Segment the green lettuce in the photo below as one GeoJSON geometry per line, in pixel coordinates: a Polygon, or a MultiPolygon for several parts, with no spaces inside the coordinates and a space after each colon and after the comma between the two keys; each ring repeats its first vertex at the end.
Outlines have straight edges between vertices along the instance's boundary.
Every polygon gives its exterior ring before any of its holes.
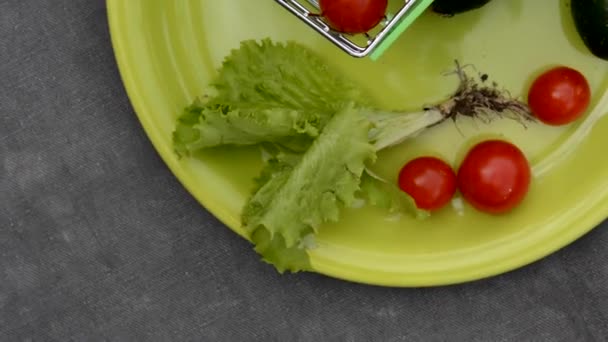
{"type": "Polygon", "coordinates": [[[296,251],[307,247],[300,244],[306,236],[316,233],[324,222],[339,220],[341,208],[352,206],[360,189],[361,178],[367,162],[375,160],[375,151],[367,138],[371,123],[349,105],[332,117],[319,136],[296,163],[277,161],[271,166],[274,170],[266,179],[266,183],[252,196],[243,212],[243,222],[247,230],[253,234],[257,251],[269,262],[275,265],[281,271],[288,269],[294,271],[306,264],[302,259],[305,255],[296,251]],[[288,251],[294,260],[286,264],[276,257],[278,250],[282,256],[288,251]]]}
{"type": "Polygon", "coordinates": [[[360,199],[365,199],[369,204],[384,207],[392,211],[407,212],[422,218],[426,213],[416,208],[413,200],[395,186],[374,175],[369,168],[375,161],[377,151],[402,141],[441,119],[441,115],[424,112],[406,115],[374,110],[369,97],[351,82],[332,69],[313,52],[295,43],[278,44],[265,39],[261,42],[245,41],[226,58],[211,85],[213,92],[195,101],[182,112],[177,121],[173,137],[174,148],[178,154],[187,156],[198,150],[221,145],[258,145],[269,151],[265,166],[255,181],[255,186],[242,212],[242,223],[258,254],[280,272],[311,270],[308,251],[315,246],[315,236],[324,223],[338,221],[343,208],[352,206],[360,199]]]}

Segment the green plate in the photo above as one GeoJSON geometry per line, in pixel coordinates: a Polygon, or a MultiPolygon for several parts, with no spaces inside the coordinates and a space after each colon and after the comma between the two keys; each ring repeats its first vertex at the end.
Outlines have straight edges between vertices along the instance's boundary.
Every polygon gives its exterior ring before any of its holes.
{"type": "Polygon", "coordinates": [[[428,220],[420,222],[406,216],[394,218],[381,209],[365,208],[348,210],[339,223],[324,226],[318,238],[319,248],[310,253],[314,271],[346,280],[388,286],[431,286],[469,281],[502,273],[535,261],[575,240],[601,222],[608,214],[608,159],[603,151],[608,144],[608,120],[601,118],[608,110],[608,63],[590,55],[575,32],[566,1],[542,0],[493,1],[481,10],[450,18],[442,18],[427,12],[403,35],[379,61],[354,59],[337,49],[272,1],[230,0],[108,0],[109,20],[116,57],[129,96],[140,120],[155,147],[176,176],[202,205],[238,234],[243,235],[239,222],[239,214],[261,164],[261,156],[256,148],[225,148],[202,153],[195,158],[179,160],[172,151],[171,136],[175,118],[184,106],[201,94],[225,55],[242,40],[270,37],[276,40],[295,40],[315,49],[333,65],[347,73],[387,106],[415,109],[443,99],[456,88],[457,79],[442,73],[453,70],[455,59],[475,67],[515,95],[524,97],[533,77],[546,68],[559,64],[569,65],[583,72],[593,88],[593,102],[585,118],[570,126],[557,128],[536,124],[527,128],[508,120],[497,120],[489,124],[462,120],[455,123],[447,122],[400,146],[379,155],[377,172],[394,181],[401,165],[412,157],[428,153],[440,155],[456,165],[472,142],[498,135],[519,145],[533,164],[534,178],[529,197],[511,214],[496,217],[480,213],[468,206],[449,206],[428,220]]]}

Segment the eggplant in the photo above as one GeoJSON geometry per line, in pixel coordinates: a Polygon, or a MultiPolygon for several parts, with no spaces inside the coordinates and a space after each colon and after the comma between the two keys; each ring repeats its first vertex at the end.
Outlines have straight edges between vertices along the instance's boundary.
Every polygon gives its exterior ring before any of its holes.
{"type": "Polygon", "coordinates": [[[572,0],[570,7],[575,26],[578,33],[586,46],[592,54],[601,59],[608,60],[608,0],[572,0]]]}

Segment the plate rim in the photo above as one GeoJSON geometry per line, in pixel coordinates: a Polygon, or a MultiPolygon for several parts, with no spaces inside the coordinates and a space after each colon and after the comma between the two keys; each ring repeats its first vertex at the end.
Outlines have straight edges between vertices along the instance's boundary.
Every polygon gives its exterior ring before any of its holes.
{"type": "MultiPolygon", "coordinates": [[[[420,287],[434,287],[461,284],[480,280],[507,273],[539,261],[563,248],[568,246],[597,227],[608,218],[608,192],[585,211],[575,228],[567,230],[568,234],[553,236],[550,243],[543,242],[542,247],[530,248],[527,252],[503,262],[490,264],[485,267],[465,270],[460,268],[455,272],[419,274],[409,273],[370,272],[352,265],[343,264],[317,256],[311,255],[314,272],[345,281],[377,286],[405,288],[420,287]]],[[[194,193],[187,177],[175,159],[169,157],[173,150],[160,141],[159,134],[155,132],[151,117],[146,114],[143,96],[139,95],[136,82],[132,74],[127,53],[126,39],[121,38],[118,6],[123,0],[106,0],[106,12],[112,49],[122,83],[133,110],[147,137],[167,167],[182,186],[198,203],[234,233],[249,241],[248,237],[235,227],[240,225],[226,209],[215,204],[212,197],[194,193]]],[[[608,90],[603,96],[608,98],[608,90]]]]}

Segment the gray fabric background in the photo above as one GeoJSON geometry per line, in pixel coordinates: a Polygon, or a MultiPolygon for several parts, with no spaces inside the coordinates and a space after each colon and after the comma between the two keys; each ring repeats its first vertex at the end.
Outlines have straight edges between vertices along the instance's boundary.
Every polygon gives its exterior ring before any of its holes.
{"type": "Polygon", "coordinates": [[[294,341],[608,341],[608,229],[602,226],[562,251],[522,269],[501,276],[464,285],[430,289],[390,289],[348,283],[313,274],[278,276],[273,269],[259,262],[249,246],[198,205],[172,176],[151,146],[132,111],[116,69],[109,37],[103,0],[0,0],[0,341],[131,340],[294,341]]]}

